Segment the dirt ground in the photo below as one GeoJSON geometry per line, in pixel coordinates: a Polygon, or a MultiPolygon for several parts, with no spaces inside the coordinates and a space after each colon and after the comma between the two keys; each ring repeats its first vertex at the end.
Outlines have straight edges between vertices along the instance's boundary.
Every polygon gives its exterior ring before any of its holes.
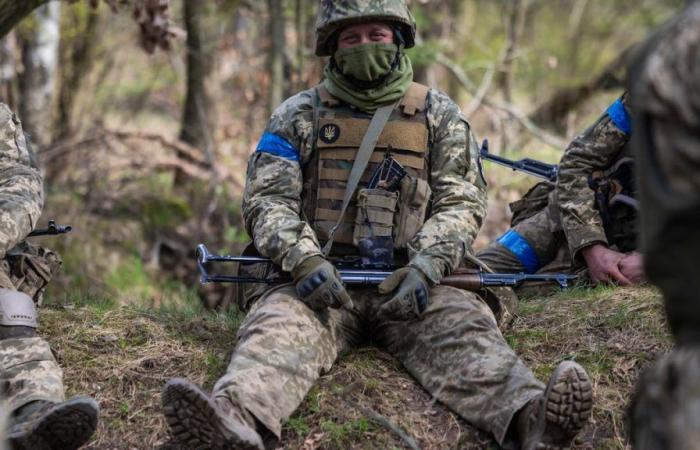
{"type": "MultiPolygon", "coordinates": [[[[64,371],[69,395],[90,394],[100,402],[102,413],[99,430],[88,449],[139,449],[170,448],[165,422],[159,411],[159,390],[170,377],[185,376],[209,389],[224,371],[235,342],[235,330],[241,317],[236,313],[217,314],[206,312],[120,307],[93,304],[83,307],[47,307],[42,312],[42,333],[48,337],[64,371]]],[[[578,288],[549,297],[522,301],[519,314],[506,338],[542,381],[558,362],[565,359],[577,360],[588,370],[594,384],[595,406],[592,420],[583,433],[575,449],[626,449],[625,408],[639,370],[655,357],[670,349],[659,295],[651,288],[602,288],[587,290],[578,288]]],[[[361,348],[341,358],[329,373],[325,374],[284,429],[280,449],[363,449],[410,448],[410,440],[420,449],[485,449],[497,447],[488,436],[468,426],[464,421],[430,398],[390,355],[373,348],[361,348]]]]}

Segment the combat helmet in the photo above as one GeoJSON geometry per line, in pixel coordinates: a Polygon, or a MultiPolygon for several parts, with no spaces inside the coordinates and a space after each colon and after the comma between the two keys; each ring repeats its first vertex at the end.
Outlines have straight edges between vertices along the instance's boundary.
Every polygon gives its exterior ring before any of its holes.
{"type": "Polygon", "coordinates": [[[403,38],[406,48],[413,47],[415,42],[416,26],[415,20],[407,7],[405,0],[321,0],[316,23],[316,42],[315,55],[320,56],[330,56],[332,52],[332,38],[339,29],[349,24],[361,22],[374,21],[392,22],[398,25],[398,30],[403,38]]]}

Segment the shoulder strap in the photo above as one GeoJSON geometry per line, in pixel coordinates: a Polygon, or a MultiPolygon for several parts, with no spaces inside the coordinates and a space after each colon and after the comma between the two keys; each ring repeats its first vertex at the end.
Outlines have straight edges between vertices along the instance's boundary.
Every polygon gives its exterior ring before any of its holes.
{"type": "Polygon", "coordinates": [[[344,217],[346,210],[353,195],[366,168],[380,135],[397,103],[394,103],[380,107],[376,110],[365,134],[362,140],[350,173],[347,183],[341,210],[340,215],[336,223],[330,231],[328,240],[323,249],[324,256],[328,256],[332,246],[335,234],[344,217]]]}
{"type": "Polygon", "coordinates": [[[424,110],[429,90],[429,87],[415,82],[413,82],[406,91],[399,104],[403,109],[404,114],[411,115],[415,115],[416,113],[424,110]]]}
{"type": "Polygon", "coordinates": [[[323,105],[330,106],[334,106],[339,105],[340,101],[331,95],[325,87],[323,83],[321,83],[316,86],[316,90],[319,96],[320,100],[323,105]]]}

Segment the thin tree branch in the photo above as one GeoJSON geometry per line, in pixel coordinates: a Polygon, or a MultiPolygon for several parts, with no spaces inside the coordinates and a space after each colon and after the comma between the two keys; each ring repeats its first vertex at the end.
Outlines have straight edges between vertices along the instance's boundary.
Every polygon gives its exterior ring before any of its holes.
{"type": "Polygon", "coordinates": [[[495,69],[494,67],[490,67],[485,73],[481,83],[478,89],[474,95],[472,99],[465,109],[464,113],[465,117],[470,118],[480,107],[484,100],[486,94],[490,88],[492,83],[494,79],[495,69]]]}
{"type": "MultiPolygon", "coordinates": [[[[506,112],[518,122],[527,131],[536,138],[549,145],[559,148],[564,148],[566,144],[565,139],[547,132],[533,123],[527,116],[510,103],[491,100],[484,97],[482,103],[492,108],[506,112]]],[[[478,90],[473,83],[464,72],[462,68],[439,52],[436,56],[436,62],[446,67],[468,93],[475,97],[478,90]]]]}

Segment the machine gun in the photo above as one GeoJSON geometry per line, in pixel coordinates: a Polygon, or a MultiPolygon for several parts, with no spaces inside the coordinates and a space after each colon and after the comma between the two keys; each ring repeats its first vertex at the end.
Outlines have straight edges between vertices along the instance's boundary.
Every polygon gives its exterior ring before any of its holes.
{"type": "Polygon", "coordinates": [[[552,182],[556,181],[558,174],[558,165],[545,163],[534,159],[526,158],[515,161],[496,155],[489,153],[489,149],[488,140],[484,140],[480,152],[480,158],[491,161],[510,168],[515,171],[520,171],[552,182]]]}
{"type": "Polygon", "coordinates": [[[56,235],[65,234],[71,232],[72,227],[68,225],[67,226],[57,225],[54,219],[49,219],[47,228],[33,230],[32,232],[28,234],[28,237],[33,237],[51,235],[56,235]]]}
{"type": "MultiPolygon", "coordinates": [[[[441,284],[472,291],[476,291],[489,287],[516,287],[525,282],[555,282],[563,289],[568,287],[576,280],[578,276],[561,273],[533,274],[517,273],[513,274],[499,273],[489,273],[476,269],[459,269],[454,273],[442,279],[441,284]]],[[[291,282],[290,274],[285,274],[281,277],[272,279],[231,275],[210,274],[209,270],[214,263],[231,263],[252,264],[261,263],[272,264],[271,259],[260,257],[224,255],[211,254],[204,244],[199,244],[196,250],[197,265],[200,273],[200,282],[203,284],[211,282],[220,283],[253,283],[276,284],[291,282]]],[[[343,283],[357,286],[378,285],[394,271],[383,268],[362,267],[359,258],[340,258],[331,260],[338,270],[343,283]]]]}

